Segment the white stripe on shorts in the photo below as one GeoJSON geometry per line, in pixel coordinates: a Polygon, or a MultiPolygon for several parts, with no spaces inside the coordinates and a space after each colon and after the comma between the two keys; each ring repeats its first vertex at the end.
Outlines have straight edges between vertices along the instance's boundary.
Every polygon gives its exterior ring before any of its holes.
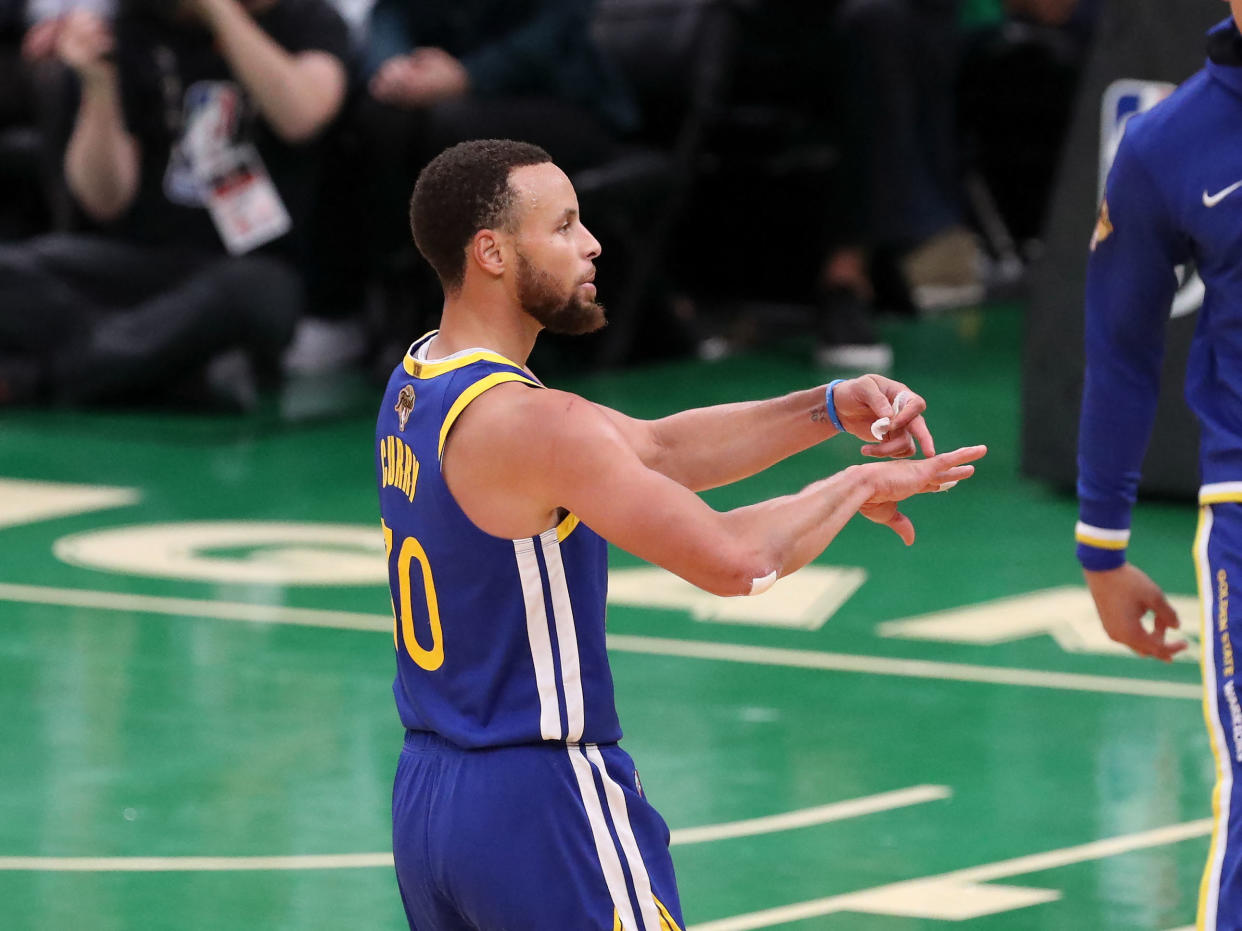
{"type": "Polygon", "coordinates": [[[558,740],[562,738],[558,697],[555,678],[555,671],[541,576],[533,541],[529,539],[513,540],[516,559],[524,597],[528,636],[540,705],[540,721],[541,735],[544,740],[558,740]]]}
{"type": "MultiPolygon", "coordinates": [[[[605,881],[624,931],[638,931],[621,862],[608,829],[593,778],[591,765],[582,754],[582,747],[572,743],[567,748],[591,829],[597,853],[602,869],[605,881]]],[[[592,745],[587,745],[589,749],[594,749],[592,745]]]]}
{"type": "Polygon", "coordinates": [[[605,790],[605,795],[615,830],[622,846],[633,882],[642,920],[647,931],[660,931],[662,926],[660,917],[657,912],[648,874],[629,821],[626,801],[621,787],[609,776],[601,753],[596,745],[589,744],[585,746],[588,757],[599,773],[605,790]]]}

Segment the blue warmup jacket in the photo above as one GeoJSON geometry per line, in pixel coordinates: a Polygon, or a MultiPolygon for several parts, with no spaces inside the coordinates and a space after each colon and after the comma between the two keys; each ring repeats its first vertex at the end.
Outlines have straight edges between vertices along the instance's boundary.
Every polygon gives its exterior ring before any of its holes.
{"type": "Polygon", "coordinates": [[[1078,454],[1078,557],[1086,569],[1104,570],[1123,565],[1142,460],[1149,440],[1156,408],[1167,320],[1178,283],[1177,266],[1193,264],[1207,287],[1187,366],[1185,397],[1201,424],[1201,502],[1242,501],[1242,40],[1231,19],[1209,32],[1209,62],[1165,101],[1130,120],[1109,175],[1089,258],[1086,294],[1086,371],[1078,454]]]}

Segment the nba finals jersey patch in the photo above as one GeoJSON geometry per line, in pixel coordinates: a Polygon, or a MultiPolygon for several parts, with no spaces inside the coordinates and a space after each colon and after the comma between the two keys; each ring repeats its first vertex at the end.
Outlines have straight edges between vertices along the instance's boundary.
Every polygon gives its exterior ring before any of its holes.
{"type": "Polygon", "coordinates": [[[398,416],[399,424],[399,431],[404,432],[410,415],[413,409],[415,400],[415,394],[412,386],[406,385],[399,392],[394,409],[398,416]]]}
{"type": "Polygon", "coordinates": [[[1096,224],[1090,244],[1090,250],[1095,251],[1096,247],[1113,233],[1114,229],[1110,219],[1107,200],[1102,200],[1096,224]]]}

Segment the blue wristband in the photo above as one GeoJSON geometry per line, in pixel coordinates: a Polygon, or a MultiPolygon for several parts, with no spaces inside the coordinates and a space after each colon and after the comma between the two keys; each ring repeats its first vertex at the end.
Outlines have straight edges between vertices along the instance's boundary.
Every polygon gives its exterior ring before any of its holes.
{"type": "Polygon", "coordinates": [[[845,431],[835,407],[834,398],[834,390],[837,385],[848,379],[835,379],[826,386],[825,393],[825,400],[827,413],[830,420],[838,432],[844,433],[845,431]]]}

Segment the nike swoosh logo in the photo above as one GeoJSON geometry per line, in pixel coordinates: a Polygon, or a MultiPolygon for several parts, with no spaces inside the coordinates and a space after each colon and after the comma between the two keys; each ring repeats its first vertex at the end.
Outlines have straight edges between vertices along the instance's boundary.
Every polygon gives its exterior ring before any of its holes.
{"type": "Polygon", "coordinates": [[[1235,191],[1242,187],[1242,181],[1239,181],[1211,196],[1205,189],[1203,193],[1203,203],[1205,207],[1211,208],[1215,206],[1235,191]]]}

